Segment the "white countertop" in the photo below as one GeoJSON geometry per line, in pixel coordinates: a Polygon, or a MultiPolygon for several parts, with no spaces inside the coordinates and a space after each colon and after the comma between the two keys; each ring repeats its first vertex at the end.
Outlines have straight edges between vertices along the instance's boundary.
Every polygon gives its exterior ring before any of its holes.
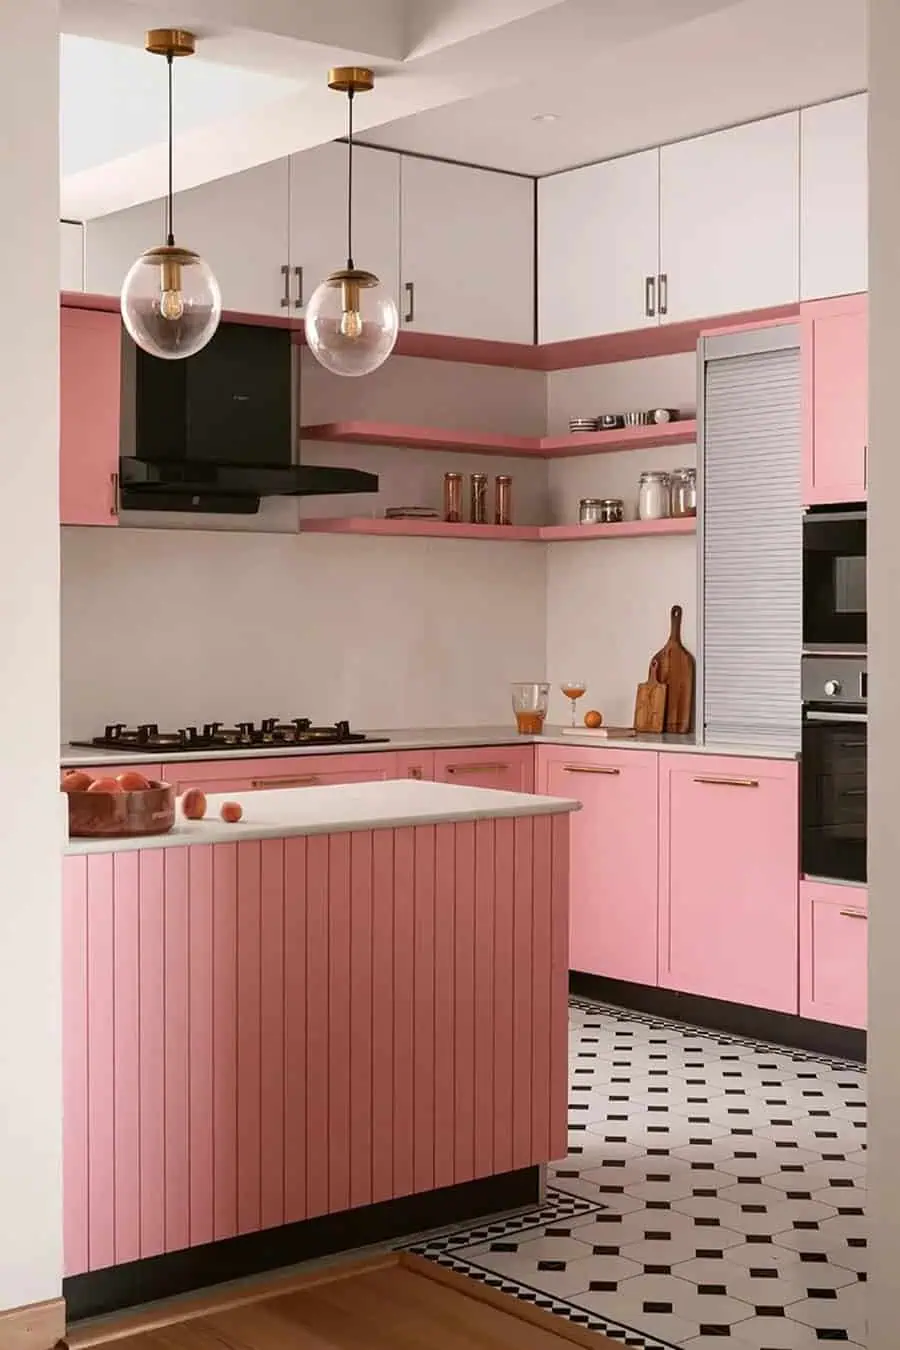
{"type": "Polygon", "coordinates": [[[386,738],[377,743],[281,748],[256,747],[244,750],[139,753],[122,752],[62,745],[60,762],[62,767],[89,767],[119,763],[126,764],[208,761],[227,759],[290,758],[310,756],[468,748],[482,746],[545,744],[624,749],[635,749],[785,759],[796,759],[799,752],[790,735],[768,739],[762,734],[758,742],[752,739],[742,743],[698,744],[695,735],[646,734],[633,738],[606,738],[563,734],[560,728],[547,726],[542,736],[521,736],[507,726],[403,729],[366,732],[372,736],[386,738]]]}
{"type": "Polygon", "coordinates": [[[63,848],[69,856],[307,835],[313,835],[493,819],[553,815],[581,809],[578,802],[542,796],[405,779],[291,789],[272,789],[208,795],[207,817],[200,821],[185,821],[178,804],[176,825],[169,834],[119,839],[70,839],[63,848]],[[218,815],[225,801],[239,802],[245,812],[240,822],[228,825],[218,815]]]}

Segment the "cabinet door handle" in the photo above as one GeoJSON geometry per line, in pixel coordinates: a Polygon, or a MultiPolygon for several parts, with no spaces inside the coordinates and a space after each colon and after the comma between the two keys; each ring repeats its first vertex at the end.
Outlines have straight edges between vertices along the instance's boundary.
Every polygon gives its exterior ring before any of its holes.
{"type": "Polygon", "coordinates": [[[423,780],[423,771],[421,767],[416,766],[408,769],[407,776],[410,779],[419,780],[423,780]]]}
{"type": "Polygon", "coordinates": [[[404,318],[404,323],[412,323],[415,318],[415,282],[409,281],[404,284],[404,289],[407,301],[407,306],[404,318]]]}
{"type": "Polygon", "coordinates": [[[302,308],[304,304],[304,291],[303,266],[295,266],[293,270],[297,281],[297,295],[293,306],[298,309],[302,308]]]}
{"type": "Polygon", "coordinates": [[[700,784],[731,786],[749,788],[759,788],[759,780],[750,778],[736,778],[712,776],[696,776],[693,781],[700,784]]]}
{"type": "Polygon", "coordinates": [[[273,787],[289,788],[316,785],[321,781],[319,775],[312,775],[293,777],[273,778],[251,779],[251,789],[263,789],[273,787]]]}
{"type": "Polygon", "coordinates": [[[645,313],[646,317],[654,317],[656,314],[656,301],[655,297],[656,281],[654,277],[648,275],[645,279],[645,313]]]}
{"type": "Polygon", "coordinates": [[[287,308],[291,306],[290,285],[290,268],[288,264],[283,264],[280,269],[284,284],[283,289],[283,294],[280,302],[281,308],[287,308]]]}
{"type": "Polygon", "coordinates": [[[661,273],[658,278],[659,290],[659,314],[662,316],[668,314],[668,278],[666,273],[661,273]]]}
{"type": "Polygon", "coordinates": [[[447,766],[447,774],[464,773],[501,772],[509,768],[509,765],[504,763],[489,763],[484,763],[452,765],[447,766]]]}
{"type": "Polygon", "coordinates": [[[567,764],[563,766],[565,772],[576,773],[585,773],[602,774],[614,776],[619,775],[621,771],[619,767],[607,766],[593,766],[583,765],[567,764]]]}
{"type": "Polygon", "coordinates": [[[841,916],[856,919],[867,920],[867,914],[865,911],[856,909],[843,909],[839,912],[841,916]]]}
{"type": "Polygon", "coordinates": [[[863,482],[866,489],[868,485],[868,445],[864,444],[864,469],[863,482]]]}
{"type": "Polygon", "coordinates": [[[111,493],[110,516],[116,518],[119,513],[119,476],[118,472],[114,472],[110,475],[111,493]]]}

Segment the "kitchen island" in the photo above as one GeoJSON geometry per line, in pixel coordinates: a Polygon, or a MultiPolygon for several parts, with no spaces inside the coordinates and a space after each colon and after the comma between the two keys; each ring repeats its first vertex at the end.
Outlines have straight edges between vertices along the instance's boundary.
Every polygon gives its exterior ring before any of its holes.
{"type": "Polygon", "coordinates": [[[570,800],[406,780],[228,794],[244,807],[242,822],[228,826],[217,817],[221,799],[210,798],[207,820],[179,823],[171,834],[141,839],[68,841],[64,863],[64,1181],[66,1296],[71,1318],[535,1201],[544,1163],[566,1153],[568,872],[570,800]]]}

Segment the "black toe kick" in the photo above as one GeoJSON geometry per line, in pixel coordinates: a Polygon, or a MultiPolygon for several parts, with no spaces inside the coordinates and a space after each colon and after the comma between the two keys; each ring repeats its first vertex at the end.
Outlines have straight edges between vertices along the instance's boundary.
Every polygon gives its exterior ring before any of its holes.
{"type": "Polygon", "coordinates": [[[87,1318],[372,1244],[395,1241],[446,1226],[465,1223],[507,1211],[534,1205],[540,1200],[541,1168],[534,1166],[453,1186],[308,1220],[66,1278],[62,1283],[69,1324],[87,1318]]]}
{"type": "Polygon", "coordinates": [[[837,1026],[792,1015],[660,988],[641,985],[571,970],[569,978],[570,994],[607,1003],[629,1010],[679,1021],[708,1029],[796,1048],[807,1052],[865,1062],[867,1039],[865,1031],[837,1026]]]}

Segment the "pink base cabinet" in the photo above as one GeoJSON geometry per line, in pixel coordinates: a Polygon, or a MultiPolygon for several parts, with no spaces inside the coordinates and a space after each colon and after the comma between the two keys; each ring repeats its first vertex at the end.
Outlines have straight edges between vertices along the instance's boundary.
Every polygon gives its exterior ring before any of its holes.
{"type": "Polygon", "coordinates": [[[708,755],[666,754],[660,755],[660,899],[659,966],[662,987],[788,1013],[798,1013],[798,764],[793,761],[733,758],[708,755]]]}
{"type": "Polygon", "coordinates": [[[567,962],[569,821],[560,815],[65,857],[63,914],[64,1204],[65,1273],[71,1275],[529,1166],[565,1155],[567,1131],[567,962]]]}
{"type": "Polygon", "coordinates": [[[646,985],[657,985],[658,868],[657,863],[658,803],[658,755],[651,751],[548,746],[538,748],[538,790],[548,795],[579,800],[583,809],[571,817],[570,967],[574,970],[646,985]]]}
{"type": "Polygon", "coordinates": [[[867,1024],[867,1005],[868,915],[867,890],[864,886],[842,885],[803,880],[800,884],[800,1012],[802,1016],[843,1026],[864,1029],[867,1024]]]}
{"type": "Polygon", "coordinates": [[[454,750],[435,750],[434,755],[434,776],[436,781],[515,792],[534,792],[534,749],[531,743],[519,746],[514,745],[479,747],[454,750]]]}

